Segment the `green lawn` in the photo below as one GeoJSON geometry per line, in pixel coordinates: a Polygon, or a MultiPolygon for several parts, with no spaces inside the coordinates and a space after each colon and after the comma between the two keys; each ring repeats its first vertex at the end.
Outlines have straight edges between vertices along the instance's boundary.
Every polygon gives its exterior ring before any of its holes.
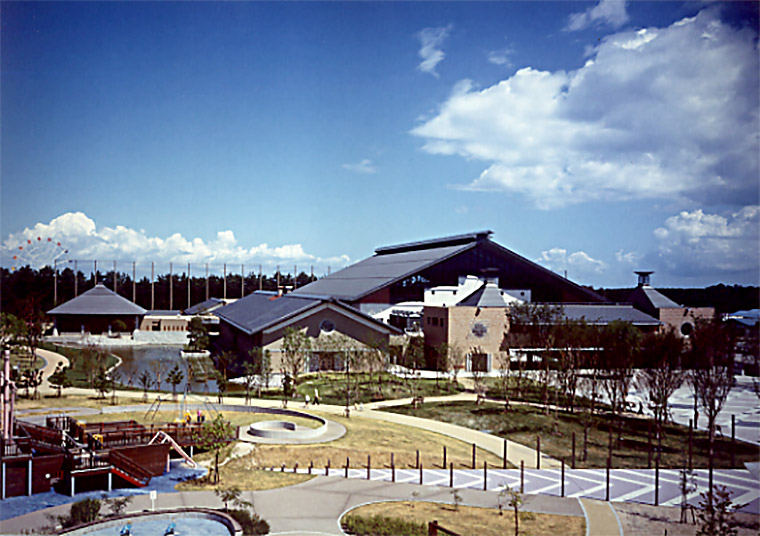
{"type": "MultiPolygon", "coordinates": [[[[588,460],[581,461],[584,433],[584,414],[559,411],[556,420],[552,410],[547,416],[542,409],[533,406],[513,404],[511,411],[505,412],[503,404],[484,403],[479,406],[472,402],[454,402],[443,404],[424,404],[416,410],[408,406],[389,408],[384,410],[451,423],[483,431],[535,448],[537,435],[541,437],[541,452],[551,457],[571,462],[573,432],[576,437],[576,468],[602,468],[606,466],[611,422],[609,414],[590,416],[591,424],[588,431],[588,460]]],[[[616,428],[613,434],[612,468],[646,468],[648,464],[648,431],[650,419],[628,417],[622,419],[621,441],[617,441],[616,428]]],[[[688,453],[688,427],[670,424],[666,426],[662,446],[663,450],[660,464],[661,468],[681,468],[688,453]]],[[[757,446],[736,441],[735,464],[731,466],[731,439],[717,438],[715,445],[714,468],[744,468],[744,462],[758,462],[759,453],[757,446]]],[[[705,469],[708,465],[707,450],[708,444],[706,431],[693,434],[693,465],[705,469]]]]}

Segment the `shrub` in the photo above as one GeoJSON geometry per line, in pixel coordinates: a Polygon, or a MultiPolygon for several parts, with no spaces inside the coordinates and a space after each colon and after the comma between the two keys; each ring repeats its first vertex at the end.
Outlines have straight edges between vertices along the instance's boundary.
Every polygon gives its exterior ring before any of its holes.
{"type": "Polygon", "coordinates": [[[72,504],[70,510],[69,518],[63,522],[64,526],[73,526],[94,521],[98,518],[101,506],[100,500],[92,498],[87,498],[72,504]]]}
{"type": "Polygon", "coordinates": [[[345,531],[358,536],[396,536],[401,534],[411,536],[427,536],[428,532],[426,524],[402,519],[376,515],[367,517],[358,515],[347,515],[344,519],[342,524],[345,531]]]}
{"type": "Polygon", "coordinates": [[[242,526],[244,536],[254,535],[269,534],[269,526],[267,522],[254,513],[253,514],[246,510],[238,509],[230,509],[227,513],[237,521],[242,526]]]}

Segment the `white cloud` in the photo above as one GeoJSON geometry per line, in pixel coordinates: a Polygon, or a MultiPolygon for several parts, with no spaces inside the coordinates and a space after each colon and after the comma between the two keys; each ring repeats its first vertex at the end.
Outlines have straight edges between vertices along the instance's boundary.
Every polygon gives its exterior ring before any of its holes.
{"type": "Polygon", "coordinates": [[[583,281],[594,280],[594,278],[603,273],[607,267],[604,262],[593,258],[583,251],[579,251],[572,253],[568,253],[567,249],[556,247],[549,250],[543,251],[540,258],[535,261],[557,273],[564,274],[566,270],[570,279],[578,281],[583,281]]]}
{"type": "Polygon", "coordinates": [[[416,36],[421,43],[421,47],[418,52],[419,55],[422,60],[417,68],[421,71],[437,77],[439,76],[435,69],[436,67],[445,57],[442,47],[452,28],[450,25],[446,27],[426,28],[417,33],[416,36]]]}
{"type": "Polygon", "coordinates": [[[511,56],[513,53],[513,51],[509,49],[505,49],[499,50],[490,51],[487,57],[489,62],[498,65],[507,67],[512,65],[511,56]]]}
{"type": "Polygon", "coordinates": [[[712,276],[737,272],[753,272],[757,275],[760,268],[760,206],[754,205],[745,207],[727,217],[716,214],[705,213],[702,209],[691,211],[684,211],[667,219],[662,227],[656,228],[654,235],[658,243],[658,249],[661,260],[669,271],[688,274],[709,272],[712,276]]]}
{"type": "Polygon", "coordinates": [[[372,161],[368,159],[363,159],[361,162],[353,164],[343,164],[342,167],[347,170],[355,173],[368,174],[372,174],[377,173],[377,169],[374,165],[372,161]]]}
{"type": "Polygon", "coordinates": [[[458,85],[436,114],[413,129],[411,133],[424,139],[423,150],[432,154],[455,155],[485,163],[484,171],[463,188],[472,190],[514,192],[527,196],[541,209],[591,201],[615,201],[637,199],[663,199],[694,203],[746,204],[747,196],[757,197],[760,120],[758,116],[758,59],[752,30],[737,30],[719,21],[717,10],[707,10],[662,29],[649,28],[610,35],[599,43],[584,66],[574,71],[541,71],[528,67],[518,70],[513,76],[485,89],[475,89],[469,81],[458,85]]]}
{"type": "Polygon", "coordinates": [[[615,253],[615,257],[617,262],[634,266],[636,266],[643,257],[642,255],[637,252],[625,252],[621,249],[615,253]]]}
{"type": "Polygon", "coordinates": [[[137,230],[122,226],[98,228],[94,221],[81,212],[63,214],[47,223],[37,223],[34,227],[9,235],[4,241],[1,249],[3,266],[12,266],[14,262],[12,258],[20,246],[41,244],[39,252],[22,258],[38,268],[49,262],[50,255],[61,255],[63,249],[67,250],[64,257],[70,260],[99,260],[109,266],[113,260],[129,262],[147,263],[152,262],[167,264],[171,262],[183,265],[188,263],[211,264],[261,264],[269,268],[279,264],[290,266],[294,264],[312,265],[321,269],[328,266],[343,267],[351,261],[347,255],[321,258],[304,250],[301,244],[291,244],[271,247],[266,242],[249,248],[240,245],[232,230],[218,231],[214,239],[207,242],[200,238],[187,239],[177,232],[165,238],[147,236],[144,230],[137,230]],[[54,253],[52,243],[60,242],[63,247],[54,253]],[[51,238],[52,242],[47,244],[47,238],[51,238]]]}
{"type": "Polygon", "coordinates": [[[598,25],[605,24],[614,28],[618,28],[625,24],[629,19],[626,10],[625,1],[619,0],[601,0],[598,4],[590,8],[583,12],[570,15],[566,28],[567,31],[574,31],[581,30],[593,25],[598,25]]]}

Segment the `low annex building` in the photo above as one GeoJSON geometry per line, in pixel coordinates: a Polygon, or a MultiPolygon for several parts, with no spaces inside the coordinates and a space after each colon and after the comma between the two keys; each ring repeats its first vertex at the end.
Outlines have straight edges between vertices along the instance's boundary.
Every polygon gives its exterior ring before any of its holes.
{"type": "Polygon", "coordinates": [[[637,271],[638,279],[638,286],[630,295],[629,300],[636,308],[656,318],[682,336],[686,337],[691,334],[698,319],[710,320],[715,316],[715,309],[711,307],[686,307],[676,303],[662,293],[651,287],[650,282],[652,271],[637,271]]]}
{"type": "Polygon", "coordinates": [[[109,289],[102,284],[97,284],[95,287],[51,310],[46,313],[54,318],[55,328],[59,333],[88,333],[95,334],[106,333],[115,328],[114,324],[119,320],[125,324],[128,330],[132,331],[139,328],[142,318],[147,314],[146,310],[109,289]]]}
{"type": "Polygon", "coordinates": [[[286,328],[295,328],[304,331],[312,341],[312,357],[306,365],[308,371],[325,370],[341,370],[344,350],[366,349],[376,344],[388,349],[391,336],[403,334],[400,330],[385,324],[333,298],[292,293],[283,295],[272,292],[257,291],[213,312],[220,318],[220,333],[217,345],[218,350],[234,352],[240,362],[250,361],[250,351],[255,348],[269,351],[271,360],[270,366],[274,372],[283,368],[282,344],[286,328]],[[336,351],[334,342],[339,338],[348,346],[336,351]]]}

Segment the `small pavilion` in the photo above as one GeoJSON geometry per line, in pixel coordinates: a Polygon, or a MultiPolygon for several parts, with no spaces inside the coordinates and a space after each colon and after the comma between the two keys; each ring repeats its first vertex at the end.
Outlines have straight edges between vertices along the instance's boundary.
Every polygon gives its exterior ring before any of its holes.
{"type": "Polygon", "coordinates": [[[139,328],[140,322],[147,312],[146,310],[107,288],[102,284],[97,284],[95,287],[49,311],[46,313],[54,318],[56,330],[60,333],[81,333],[101,334],[115,328],[114,323],[118,320],[124,323],[129,331],[139,328]]]}

